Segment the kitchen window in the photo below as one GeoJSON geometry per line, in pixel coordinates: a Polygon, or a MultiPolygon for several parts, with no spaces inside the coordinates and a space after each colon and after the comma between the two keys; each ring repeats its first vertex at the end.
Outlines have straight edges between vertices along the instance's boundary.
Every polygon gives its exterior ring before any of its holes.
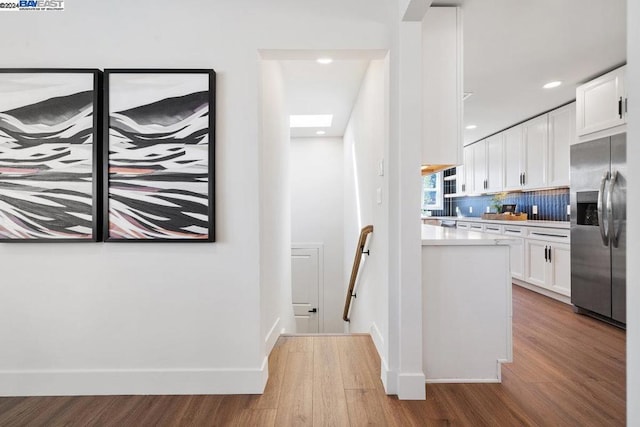
{"type": "Polygon", "coordinates": [[[422,176],[422,210],[443,210],[443,179],[442,172],[422,176]]]}

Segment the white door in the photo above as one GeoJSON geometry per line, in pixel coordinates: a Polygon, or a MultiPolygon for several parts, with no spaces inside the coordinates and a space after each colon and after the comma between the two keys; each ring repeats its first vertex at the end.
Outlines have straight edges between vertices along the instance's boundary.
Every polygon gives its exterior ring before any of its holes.
{"type": "Polygon", "coordinates": [[[548,117],[545,113],[545,115],[537,117],[524,123],[524,142],[523,146],[525,151],[524,156],[525,166],[523,169],[524,176],[523,181],[525,188],[536,188],[545,187],[547,183],[546,177],[547,171],[547,160],[548,122],[548,117]]]}
{"type": "Polygon", "coordinates": [[[320,276],[319,271],[319,248],[292,248],[292,300],[296,325],[296,333],[318,333],[319,329],[318,300],[319,302],[319,280],[320,276]]]}
{"type": "Polygon", "coordinates": [[[549,127],[548,186],[569,186],[570,178],[570,160],[569,156],[570,150],[570,145],[574,144],[576,140],[576,104],[572,103],[564,107],[552,111],[548,114],[549,118],[549,127]]]}
{"type": "Polygon", "coordinates": [[[518,125],[503,132],[504,136],[503,155],[504,161],[503,165],[504,169],[504,191],[517,190],[522,187],[522,175],[521,158],[523,157],[522,152],[522,125],[518,125]]]}

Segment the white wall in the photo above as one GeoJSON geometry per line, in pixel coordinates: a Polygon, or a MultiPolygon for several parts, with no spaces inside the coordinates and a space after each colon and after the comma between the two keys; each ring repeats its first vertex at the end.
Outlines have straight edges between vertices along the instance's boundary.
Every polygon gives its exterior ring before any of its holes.
{"type": "MultiPolygon", "coordinates": [[[[629,116],[627,146],[628,196],[627,217],[631,219],[628,223],[627,252],[627,260],[637,260],[640,256],[640,224],[633,214],[640,210],[640,143],[640,109],[638,103],[640,99],[640,28],[637,24],[640,20],[640,3],[636,0],[627,0],[627,7],[628,20],[627,29],[627,51],[628,67],[626,76],[628,84],[627,88],[629,101],[629,116]]],[[[627,425],[634,427],[640,426],[640,364],[640,307],[640,265],[636,262],[627,262],[627,417],[627,425]]]]}
{"type": "Polygon", "coordinates": [[[369,243],[370,255],[363,257],[360,273],[360,278],[356,288],[357,298],[353,300],[350,318],[349,331],[371,333],[382,359],[383,371],[388,365],[388,247],[389,220],[388,215],[388,176],[379,176],[379,163],[385,161],[388,144],[386,75],[388,70],[387,60],[373,60],[370,64],[365,75],[344,136],[345,203],[344,208],[345,245],[344,258],[344,283],[348,285],[360,231],[365,225],[374,225],[374,230],[369,243]],[[378,189],[381,194],[381,203],[376,202],[378,189]]]}
{"type": "Polygon", "coordinates": [[[140,0],[132,3],[86,0],[69,3],[64,13],[0,13],[3,36],[0,67],[213,68],[217,71],[216,184],[217,243],[210,244],[0,244],[0,394],[201,393],[261,392],[265,376],[265,332],[274,313],[261,315],[260,179],[260,160],[259,49],[388,49],[389,41],[390,3],[383,0],[326,0],[322,2],[301,2],[294,0],[218,0],[214,2],[176,2],[172,0],[140,0]]]}
{"type": "Polygon", "coordinates": [[[290,135],[288,119],[289,115],[286,110],[284,81],[280,62],[271,60],[263,60],[261,64],[261,128],[262,141],[260,148],[260,197],[259,205],[260,225],[260,256],[261,335],[264,339],[264,354],[269,354],[281,331],[295,332],[291,293],[291,215],[289,139],[290,135]]]}
{"type": "Polygon", "coordinates": [[[344,281],[343,254],[343,143],[342,138],[292,138],[291,143],[291,214],[292,244],[322,243],[324,258],[323,274],[324,282],[321,286],[320,317],[322,321],[320,332],[327,333],[343,333],[342,311],[344,302],[346,285],[344,281]]]}

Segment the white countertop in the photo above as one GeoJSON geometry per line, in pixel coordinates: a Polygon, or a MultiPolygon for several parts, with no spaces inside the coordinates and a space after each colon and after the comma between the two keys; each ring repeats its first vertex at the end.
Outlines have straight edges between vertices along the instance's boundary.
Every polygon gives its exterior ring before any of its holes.
{"type": "Polygon", "coordinates": [[[422,242],[422,246],[479,246],[508,245],[516,240],[501,235],[491,234],[437,226],[423,224],[421,234],[422,242]]]}
{"type": "Polygon", "coordinates": [[[570,221],[556,221],[534,220],[517,221],[503,220],[488,220],[477,217],[456,217],[452,216],[448,217],[432,216],[423,216],[422,219],[431,219],[450,220],[468,222],[494,223],[499,224],[504,224],[514,226],[543,227],[551,228],[568,229],[570,228],[570,221]]]}

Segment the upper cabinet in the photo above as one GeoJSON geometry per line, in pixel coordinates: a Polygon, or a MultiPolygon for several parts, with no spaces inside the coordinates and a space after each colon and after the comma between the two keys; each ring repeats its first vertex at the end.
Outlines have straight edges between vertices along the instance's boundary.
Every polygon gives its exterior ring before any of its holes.
{"type": "Polygon", "coordinates": [[[460,165],[463,160],[462,131],[462,99],[463,95],[462,72],[462,29],[461,10],[456,7],[429,7],[422,23],[422,165],[460,165]]]}
{"type": "Polygon", "coordinates": [[[465,166],[467,170],[467,192],[475,194],[569,186],[569,147],[576,142],[575,123],[576,104],[572,103],[518,125],[473,144],[465,147],[465,166]],[[469,186],[469,172],[473,175],[474,185],[469,186]]]}
{"type": "Polygon", "coordinates": [[[625,124],[627,119],[627,97],[625,89],[625,80],[626,66],[623,66],[608,73],[578,87],[576,91],[577,117],[577,136],[583,136],[625,124]]]}
{"type": "Polygon", "coordinates": [[[548,117],[546,114],[527,121],[523,125],[523,149],[524,157],[521,161],[522,166],[522,186],[525,188],[538,188],[547,186],[548,146],[548,117]]]}
{"type": "Polygon", "coordinates": [[[487,191],[487,160],[486,139],[470,146],[473,151],[473,184],[473,193],[482,193],[487,191]]]}
{"type": "Polygon", "coordinates": [[[474,145],[469,145],[464,147],[463,152],[463,157],[464,163],[461,177],[457,178],[461,180],[461,189],[460,194],[473,193],[474,191],[474,145]]]}
{"type": "Polygon", "coordinates": [[[504,165],[503,152],[503,144],[504,134],[500,133],[492,136],[485,140],[486,150],[486,167],[487,171],[486,176],[487,181],[486,190],[488,192],[499,192],[503,190],[504,183],[503,182],[504,178],[503,163],[504,165]]]}
{"type": "Polygon", "coordinates": [[[570,145],[574,144],[577,140],[576,133],[576,102],[564,106],[548,113],[549,136],[548,147],[549,152],[548,159],[548,185],[552,187],[569,186],[570,182],[570,145]]]}
{"type": "Polygon", "coordinates": [[[522,145],[523,137],[523,132],[522,125],[517,125],[503,132],[504,138],[503,152],[504,154],[503,158],[504,178],[504,191],[518,190],[522,188],[522,167],[523,149],[522,145]]]}

